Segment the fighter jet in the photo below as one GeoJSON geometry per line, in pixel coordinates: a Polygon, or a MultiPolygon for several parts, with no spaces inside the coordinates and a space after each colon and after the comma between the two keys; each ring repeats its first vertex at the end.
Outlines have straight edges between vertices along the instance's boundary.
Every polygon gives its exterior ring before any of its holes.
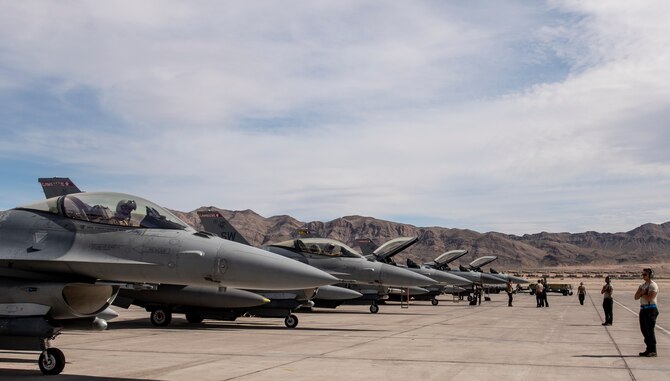
{"type": "Polygon", "coordinates": [[[45,374],[59,374],[65,366],[65,356],[59,349],[50,347],[51,341],[64,329],[79,328],[100,330],[106,328],[106,322],[96,316],[107,309],[122,288],[151,288],[164,284],[255,289],[306,289],[332,283],[337,279],[315,268],[254,248],[221,239],[213,235],[195,231],[167,210],[145,199],[121,193],[78,193],[48,199],[0,213],[0,347],[16,349],[40,349],[39,368],[45,374]]]}
{"type": "MultiPolygon", "coordinates": [[[[150,289],[121,289],[113,302],[114,306],[125,308],[135,305],[145,308],[150,314],[149,319],[154,326],[163,327],[171,323],[173,314],[184,314],[189,323],[201,323],[205,318],[232,321],[243,315],[248,315],[268,317],[285,317],[284,322],[287,327],[292,328],[298,326],[298,318],[290,312],[305,303],[316,293],[314,288],[294,290],[287,292],[280,290],[267,290],[254,293],[244,290],[240,290],[228,287],[222,290],[216,287],[208,287],[162,284],[150,289]]],[[[46,197],[63,196],[75,192],[84,193],[68,178],[39,178],[46,197]]],[[[335,292],[322,285],[321,295],[327,294],[334,298],[335,292]]],[[[353,297],[361,294],[348,290],[343,290],[346,295],[353,297]]],[[[238,241],[244,244],[246,240],[238,241]]],[[[342,297],[342,292],[337,296],[342,297]]]]}
{"type": "MultiPolygon", "coordinates": [[[[388,286],[403,288],[436,284],[436,280],[382,263],[364,259],[362,255],[345,244],[334,240],[316,237],[306,229],[298,229],[294,239],[274,244],[267,245],[263,248],[269,251],[319,268],[338,278],[341,282],[337,285],[362,294],[358,299],[346,299],[347,303],[357,302],[371,304],[370,309],[372,313],[378,312],[377,301],[388,294],[388,286]]],[[[236,229],[217,211],[199,212],[204,229],[214,232],[222,237],[248,243],[236,229]]],[[[328,307],[333,308],[345,302],[343,298],[338,300],[321,298],[317,296],[313,300],[316,306],[328,307]]]]}
{"type": "MultiPolygon", "coordinates": [[[[519,277],[509,274],[501,273],[490,267],[490,275],[501,279],[506,283],[510,281],[517,283],[529,283],[530,281],[524,278],[519,277]]],[[[485,256],[476,259],[476,260],[470,263],[470,270],[483,273],[482,267],[496,260],[497,260],[497,256],[485,256]]]]}
{"type": "MultiPolygon", "coordinates": [[[[455,286],[467,286],[471,284],[471,281],[462,277],[427,266],[421,266],[408,258],[406,266],[399,264],[394,261],[393,257],[418,242],[418,237],[398,237],[387,242],[378,247],[371,239],[357,239],[356,244],[363,250],[367,257],[385,263],[391,264],[429,277],[439,282],[438,284],[424,286],[424,291],[418,290],[409,290],[409,295],[416,300],[430,300],[433,305],[438,305],[437,295],[438,296],[446,292],[447,288],[450,290],[455,286]]],[[[389,297],[393,300],[401,300],[403,293],[391,293],[389,297]]]]}

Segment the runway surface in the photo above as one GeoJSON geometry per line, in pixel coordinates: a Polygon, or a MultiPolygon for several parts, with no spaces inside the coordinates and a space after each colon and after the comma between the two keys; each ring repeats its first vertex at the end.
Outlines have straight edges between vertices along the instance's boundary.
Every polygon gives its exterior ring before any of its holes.
{"type": "MultiPolygon", "coordinates": [[[[343,306],[334,310],[318,309],[310,313],[297,313],[300,323],[297,329],[284,328],[283,319],[240,318],[235,323],[206,320],[203,324],[191,325],[178,314],[168,328],[155,328],[148,322],[148,313],[139,308],[117,309],[121,316],[110,323],[108,330],[103,332],[66,332],[53,343],[65,353],[68,363],[60,376],[42,376],[36,365],[37,352],[0,351],[0,380],[26,380],[39,379],[100,381],[159,380],[438,380],[608,380],[670,380],[670,311],[670,281],[658,281],[661,288],[657,334],[659,358],[640,358],[637,353],[645,349],[637,321],[638,303],[632,299],[635,289],[641,281],[614,281],[615,293],[614,326],[603,327],[600,287],[603,279],[584,280],[589,293],[584,306],[580,306],[576,296],[549,295],[550,308],[535,308],[535,298],[527,294],[515,294],[514,307],[507,307],[507,294],[492,294],[491,301],[470,307],[467,302],[454,303],[450,297],[442,296],[438,307],[426,302],[415,302],[406,310],[395,304],[381,305],[379,314],[370,314],[367,306],[343,306]]],[[[575,291],[580,280],[555,281],[572,283],[575,291]]]]}

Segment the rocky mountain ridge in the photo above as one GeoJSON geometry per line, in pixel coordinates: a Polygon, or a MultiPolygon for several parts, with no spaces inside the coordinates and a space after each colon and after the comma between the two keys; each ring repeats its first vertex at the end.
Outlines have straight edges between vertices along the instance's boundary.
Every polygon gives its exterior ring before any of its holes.
{"type": "Polygon", "coordinates": [[[643,263],[670,263],[670,222],[659,224],[646,224],[628,232],[614,233],[600,233],[591,231],[582,233],[542,233],[519,236],[494,232],[482,233],[465,229],[434,227],[421,227],[361,216],[346,216],[327,222],[314,221],[306,223],[289,216],[283,215],[265,218],[251,210],[233,211],[211,207],[202,207],[195,211],[189,212],[174,211],[178,216],[198,230],[203,230],[197,214],[197,210],[217,210],[254,246],[291,239],[296,228],[308,228],[320,236],[336,239],[354,247],[356,238],[369,238],[379,244],[401,236],[419,236],[419,242],[395,258],[399,262],[403,262],[408,258],[420,262],[426,262],[446,251],[456,249],[467,249],[471,253],[462,258],[464,264],[482,255],[498,255],[498,261],[493,264],[494,268],[507,269],[530,269],[560,266],[582,266],[635,265],[643,263]]]}

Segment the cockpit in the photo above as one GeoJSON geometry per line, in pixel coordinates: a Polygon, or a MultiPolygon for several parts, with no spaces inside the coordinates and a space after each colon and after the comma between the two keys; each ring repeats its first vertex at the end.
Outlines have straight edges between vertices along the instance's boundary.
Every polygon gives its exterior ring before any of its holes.
{"type": "Polygon", "coordinates": [[[332,257],[351,257],[364,258],[357,251],[343,243],[335,240],[323,238],[304,238],[280,242],[276,244],[272,244],[272,246],[281,247],[299,251],[304,253],[320,255],[332,257]]]}
{"type": "Polygon", "coordinates": [[[183,230],[191,228],[168,210],[142,198],[120,193],[94,192],[86,192],[51,198],[37,203],[21,207],[23,209],[37,210],[62,215],[71,219],[110,225],[144,228],[175,229],[183,230]]]}

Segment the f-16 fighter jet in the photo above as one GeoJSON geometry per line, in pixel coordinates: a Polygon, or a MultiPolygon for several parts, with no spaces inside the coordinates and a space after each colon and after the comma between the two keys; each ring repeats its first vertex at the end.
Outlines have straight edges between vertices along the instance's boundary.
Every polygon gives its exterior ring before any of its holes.
{"type": "MultiPolygon", "coordinates": [[[[363,294],[359,299],[347,299],[346,303],[350,303],[355,300],[371,303],[371,312],[375,313],[379,310],[376,302],[380,297],[380,292],[384,297],[388,292],[388,286],[403,288],[436,284],[435,280],[425,276],[379,262],[367,260],[359,253],[345,244],[331,239],[313,237],[313,234],[298,233],[295,239],[265,246],[264,249],[281,255],[319,268],[340,279],[339,285],[363,294]]],[[[215,210],[211,216],[206,212],[200,213],[204,228],[218,235],[241,242],[247,242],[227,220],[215,210]]],[[[335,307],[345,302],[344,299],[337,300],[321,298],[317,296],[314,300],[316,306],[335,307]]]]}
{"type": "Polygon", "coordinates": [[[50,342],[65,328],[105,329],[107,323],[96,316],[107,309],[122,288],[151,288],[164,284],[255,289],[308,289],[335,282],[336,278],[312,267],[254,248],[227,241],[210,234],[198,233],[167,210],[143,198],[120,193],[78,193],[48,199],[0,213],[0,347],[16,349],[42,349],[38,365],[44,374],[59,374],[65,366],[65,357],[59,349],[50,347],[50,342]]]}
{"type": "MultiPolygon", "coordinates": [[[[170,325],[174,313],[185,315],[188,323],[199,323],[206,319],[233,321],[242,316],[284,318],[285,325],[289,328],[295,328],[298,324],[298,318],[290,312],[295,309],[304,305],[310,305],[312,296],[337,300],[360,297],[360,293],[350,290],[326,285],[317,288],[290,290],[261,290],[254,293],[229,287],[222,291],[214,287],[183,286],[163,284],[152,290],[122,289],[112,304],[126,309],[131,305],[141,306],[150,312],[150,320],[153,325],[160,327],[170,325]]],[[[65,195],[74,192],[81,192],[69,178],[39,178],[46,196],[65,195]]],[[[232,233],[226,229],[222,230],[221,237],[225,239],[248,245],[245,239],[231,227],[232,233]]],[[[207,227],[214,221],[218,224],[227,224],[225,218],[218,222],[210,212],[198,212],[207,227]]],[[[209,229],[215,231],[219,229],[218,225],[209,229]]]]}

